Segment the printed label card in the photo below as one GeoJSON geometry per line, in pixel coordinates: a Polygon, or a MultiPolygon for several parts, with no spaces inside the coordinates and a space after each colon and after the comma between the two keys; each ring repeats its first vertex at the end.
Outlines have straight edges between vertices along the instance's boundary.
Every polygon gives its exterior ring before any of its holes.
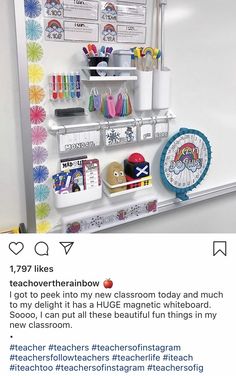
{"type": "Polygon", "coordinates": [[[46,0],[48,1],[44,1],[44,13],[45,17],[58,18],[63,18],[64,9],[63,6],[63,0],[46,0]]]}
{"type": "Polygon", "coordinates": [[[98,147],[100,146],[101,142],[100,130],[89,130],[91,131],[86,131],[82,132],[74,133],[63,135],[59,135],[59,151],[62,153],[77,151],[85,149],[93,148],[98,147]]]}
{"type": "Polygon", "coordinates": [[[154,137],[153,124],[149,123],[150,124],[144,124],[140,126],[140,141],[145,141],[152,140],[154,137]]]}
{"type": "Polygon", "coordinates": [[[109,43],[116,43],[117,39],[117,32],[116,25],[109,23],[107,24],[103,24],[101,30],[101,38],[102,42],[109,43]]]}
{"type": "Polygon", "coordinates": [[[118,3],[126,3],[135,4],[139,4],[146,5],[147,1],[148,0],[118,0],[118,3]]]}
{"type": "Polygon", "coordinates": [[[135,126],[128,125],[126,126],[120,127],[116,127],[105,129],[104,134],[104,142],[105,146],[115,146],[120,145],[129,144],[137,142],[137,127],[135,126]]]}
{"type": "Polygon", "coordinates": [[[93,1],[69,0],[64,0],[64,18],[76,18],[81,19],[98,20],[98,12],[99,6],[98,2],[93,1]]]}
{"type": "Polygon", "coordinates": [[[52,41],[64,41],[64,28],[61,20],[51,19],[53,20],[45,20],[45,28],[44,26],[45,34],[45,40],[52,41]]]}
{"type": "Polygon", "coordinates": [[[65,40],[72,41],[80,41],[97,42],[99,38],[99,26],[97,23],[91,24],[93,23],[89,23],[70,21],[65,21],[64,24],[64,28],[65,40]]]}
{"type": "Polygon", "coordinates": [[[130,5],[117,5],[117,21],[120,22],[128,23],[145,24],[146,22],[146,7],[142,6],[130,5]]]}
{"type": "Polygon", "coordinates": [[[154,130],[155,138],[161,139],[164,138],[168,137],[169,129],[168,122],[163,122],[165,123],[159,123],[155,124],[154,130]]]}
{"type": "Polygon", "coordinates": [[[145,26],[127,25],[118,25],[117,28],[117,42],[120,43],[140,44],[145,44],[146,42],[146,28],[145,26]]]}
{"type": "Polygon", "coordinates": [[[102,1],[101,4],[101,20],[105,22],[116,22],[117,20],[117,11],[116,4],[115,4],[111,2],[107,3],[109,2],[102,1]]]}

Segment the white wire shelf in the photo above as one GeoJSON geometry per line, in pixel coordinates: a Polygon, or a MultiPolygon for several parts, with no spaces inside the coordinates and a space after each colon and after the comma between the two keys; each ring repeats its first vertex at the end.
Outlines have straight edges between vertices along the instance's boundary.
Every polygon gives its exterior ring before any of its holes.
{"type": "Polygon", "coordinates": [[[82,80],[83,81],[91,82],[118,81],[135,81],[137,80],[137,76],[133,75],[113,75],[99,76],[91,75],[90,72],[93,71],[100,71],[115,72],[113,71],[122,72],[132,72],[136,70],[136,67],[99,67],[97,66],[93,67],[87,66],[89,67],[82,67],[81,69],[85,76],[82,80]]]}

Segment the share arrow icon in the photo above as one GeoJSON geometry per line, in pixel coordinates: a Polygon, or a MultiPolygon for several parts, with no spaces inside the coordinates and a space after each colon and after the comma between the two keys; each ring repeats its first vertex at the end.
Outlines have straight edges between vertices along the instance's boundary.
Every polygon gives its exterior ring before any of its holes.
{"type": "Polygon", "coordinates": [[[66,254],[67,255],[70,251],[72,247],[74,244],[74,242],[60,242],[60,243],[64,249],[66,254]]]}

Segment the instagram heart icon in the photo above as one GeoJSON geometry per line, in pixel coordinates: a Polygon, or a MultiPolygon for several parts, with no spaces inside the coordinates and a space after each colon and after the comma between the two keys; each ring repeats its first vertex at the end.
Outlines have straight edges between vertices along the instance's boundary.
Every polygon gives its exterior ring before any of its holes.
{"type": "Polygon", "coordinates": [[[11,242],[9,245],[9,249],[16,255],[18,255],[24,248],[24,244],[20,242],[11,242]]]}

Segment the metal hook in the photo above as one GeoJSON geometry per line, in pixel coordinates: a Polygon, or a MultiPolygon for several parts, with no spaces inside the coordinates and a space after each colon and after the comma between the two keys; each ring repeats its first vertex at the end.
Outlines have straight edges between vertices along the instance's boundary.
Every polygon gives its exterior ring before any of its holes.
{"type": "Polygon", "coordinates": [[[135,118],[133,118],[133,121],[132,126],[135,127],[137,126],[137,119],[135,118]]]}
{"type": "Polygon", "coordinates": [[[169,125],[170,123],[169,118],[167,118],[167,136],[169,133],[169,125]]]}
{"type": "Polygon", "coordinates": [[[154,127],[157,123],[157,119],[156,116],[152,116],[152,123],[154,127]]]}
{"type": "Polygon", "coordinates": [[[107,95],[111,96],[112,95],[112,91],[111,88],[107,88],[105,92],[105,95],[107,95]]]}

